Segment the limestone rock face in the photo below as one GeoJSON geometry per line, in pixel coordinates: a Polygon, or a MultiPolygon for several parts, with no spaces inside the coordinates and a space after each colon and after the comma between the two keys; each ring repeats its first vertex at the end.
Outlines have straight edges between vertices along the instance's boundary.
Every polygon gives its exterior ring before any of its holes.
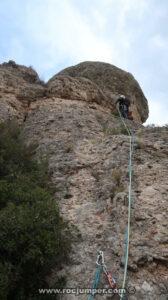
{"type": "MultiPolygon", "coordinates": [[[[101,88],[99,88],[97,84],[96,84],[90,80],[83,77],[80,77],[76,78],[66,75],[56,75],[52,79],[51,78],[47,84],[48,90],[48,94],[50,95],[54,95],[63,99],[71,99],[89,102],[89,103],[93,103],[94,102],[103,106],[109,106],[108,100],[101,88]]],[[[111,108],[113,107],[111,104],[111,108]]]]}
{"type": "Polygon", "coordinates": [[[114,103],[117,98],[120,94],[123,94],[130,98],[132,105],[131,107],[134,114],[134,119],[139,122],[145,122],[148,117],[148,105],[147,100],[144,95],[138,83],[131,74],[120,69],[110,64],[99,62],[84,62],[74,66],[66,69],[62,71],[58,74],[64,75],[68,75],[75,78],[82,77],[86,78],[98,85],[106,96],[109,103],[114,103]]]}
{"type": "Polygon", "coordinates": [[[30,102],[37,100],[45,95],[45,88],[43,84],[41,84],[40,80],[37,73],[30,67],[28,68],[24,66],[18,65],[13,61],[8,62],[0,65],[0,121],[5,120],[9,118],[16,118],[22,122],[24,120],[26,112],[30,102]]]}
{"type": "MultiPolygon", "coordinates": [[[[124,133],[121,120],[112,114],[108,95],[118,95],[117,82],[113,90],[107,89],[101,82],[88,78],[82,74],[78,76],[64,72],[55,76],[45,85],[40,83],[38,75],[28,68],[6,64],[0,67],[1,80],[0,101],[1,108],[0,117],[1,121],[15,116],[23,125],[26,142],[36,141],[39,145],[36,151],[36,157],[48,157],[53,181],[57,187],[55,197],[59,205],[62,216],[77,227],[81,236],[74,237],[72,253],[70,253],[71,263],[60,270],[60,274],[67,274],[67,287],[78,288],[91,288],[96,271],[96,258],[99,250],[103,250],[108,270],[112,272],[118,287],[122,287],[126,231],[127,227],[129,170],[129,138],[124,133]],[[24,98],[18,96],[24,85],[27,93],[24,98]],[[5,74],[11,78],[12,86],[5,82],[5,74]]],[[[168,272],[168,240],[167,236],[168,228],[168,195],[167,179],[168,175],[168,131],[167,127],[160,129],[144,128],[141,124],[127,120],[127,124],[135,134],[135,145],[133,159],[132,197],[130,247],[126,286],[129,291],[136,289],[135,294],[127,294],[127,299],[132,300],[140,299],[149,300],[167,300],[168,272]]],[[[63,294],[62,300],[89,299],[88,295],[63,294]]],[[[99,288],[109,288],[108,281],[103,272],[100,278],[99,288]]],[[[103,295],[95,295],[96,300],[120,299],[116,296],[103,295]]],[[[142,110],[146,102],[142,100],[142,110]]],[[[120,91],[125,94],[125,90],[120,91]]],[[[137,116],[142,116],[140,112],[137,116]]]]}

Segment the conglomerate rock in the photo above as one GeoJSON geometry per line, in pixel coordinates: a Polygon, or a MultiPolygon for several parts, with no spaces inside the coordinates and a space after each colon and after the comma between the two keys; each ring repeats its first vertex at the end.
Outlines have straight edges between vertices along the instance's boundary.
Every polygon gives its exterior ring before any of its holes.
{"type": "MultiPolygon", "coordinates": [[[[119,288],[122,288],[124,258],[128,208],[129,160],[129,138],[124,130],[120,118],[113,115],[104,89],[93,80],[65,74],[57,75],[45,85],[41,84],[37,76],[33,73],[34,82],[26,81],[22,73],[15,66],[3,65],[0,69],[1,78],[10,73],[11,79],[15,84],[12,91],[8,93],[8,84],[1,81],[0,99],[1,107],[4,111],[0,115],[0,120],[16,117],[23,124],[25,137],[27,142],[36,141],[39,145],[36,151],[36,157],[47,157],[52,174],[52,179],[56,186],[55,198],[59,205],[62,216],[79,229],[79,235],[74,238],[72,251],[70,254],[71,262],[60,270],[60,274],[67,274],[67,288],[91,288],[96,271],[96,259],[99,249],[104,251],[106,265],[113,275],[119,288]],[[20,90],[20,83],[31,90],[31,97],[22,99],[17,97],[20,90]],[[15,81],[18,76],[18,87],[15,81]]],[[[135,137],[135,145],[133,159],[132,197],[130,247],[126,287],[130,289],[136,288],[136,294],[127,294],[127,299],[167,300],[168,272],[168,224],[167,220],[168,210],[168,187],[167,183],[168,173],[168,131],[166,127],[158,129],[144,128],[141,124],[126,120],[127,125],[133,130],[135,137]]],[[[89,299],[89,295],[61,294],[61,300],[89,299]]],[[[109,288],[105,274],[101,273],[99,288],[109,288]]],[[[113,296],[105,295],[95,295],[95,300],[107,299],[118,299],[117,295],[113,296]]],[[[50,281],[54,280],[54,270],[50,281]]],[[[24,68],[24,72],[29,72],[28,68],[24,68]]],[[[126,94],[123,89],[122,93],[126,94]]]]}
{"type": "MultiPolygon", "coordinates": [[[[131,74],[120,69],[112,65],[107,63],[97,62],[92,62],[84,62],[72,67],[67,68],[56,75],[68,75],[76,78],[83,77],[89,79],[102,89],[103,92],[106,96],[110,104],[115,102],[115,101],[120,94],[123,94],[130,98],[132,103],[131,108],[133,112],[134,116],[134,120],[140,122],[145,122],[148,117],[148,105],[147,100],[144,95],[138,83],[131,74]]],[[[53,77],[50,81],[54,79],[53,77]]]]}
{"type": "Polygon", "coordinates": [[[8,62],[0,65],[0,121],[15,117],[17,119],[21,122],[24,120],[29,104],[33,101],[37,100],[37,99],[45,96],[46,89],[39,79],[38,74],[34,71],[32,67],[28,68],[24,66],[18,65],[13,61],[8,62]]]}
{"type": "Polygon", "coordinates": [[[109,108],[113,109],[114,107],[113,103],[108,101],[108,99],[100,88],[96,84],[91,81],[87,79],[82,77],[74,78],[70,76],[65,75],[61,75],[57,76],[56,74],[47,84],[48,90],[48,96],[56,96],[63,99],[68,99],[84,101],[90,103],[96,103],[105,107],[109,107],[109,108]]]}
{"type": "MultiPolygon", "coordinates": [[[[118,287],[122,288],[124,254],[127,223],[128,188],[129,142],[128,136],[123,134],[113,135],[114,128],[123,126],[118,119],[96,104],[94,108],[90,107],[85,102],[61,100],[56,98],[43,103],[33,104],[33,113],[30,114],[25,123],[25,135],[29,141],[37,140],[39,144],[37,154],[42,153],[48,157],[52,174],[53,181],[57,187],[56,196],[62,215],[73,224],[78,227],[81,237],[74,241],[70,265],[65,265],[60,274],[66,274],[68,279],[67,287],[80,288],[91,288],[96,271],[96,257],[99,250],[103,250],[106,264],[116,280],[118,287]]],[[[168,254],[167,247],[168,241],[167,236],[168,224],[167,220],[168,210],[167,204],[168,198],[167,194],[168,190],[167,182],[168,154],[167,148],[168,142],[168,129],[156,132],[154,136],[150,129],[147,133],[143,127],[127,121],[135,134],[135,149],[133,158],[132,199],[131,224],[130,249],[128,268],[127,286],[135,287],[136,295],[129,294],[127,299],[167,299],[165,294],[168,280],[168,254]]],[[[99,287],[108,287],[108,281],[102,272],[99,287]]],[[[70,300],[77,299],[77,295],[62,295],[62,299],[70,300]]],[[[113,299],[106,296],[98,296],[94,299],[113,299]]],[[[80,299],[85,300],[88,295],[79,295],[80,299]]]]}

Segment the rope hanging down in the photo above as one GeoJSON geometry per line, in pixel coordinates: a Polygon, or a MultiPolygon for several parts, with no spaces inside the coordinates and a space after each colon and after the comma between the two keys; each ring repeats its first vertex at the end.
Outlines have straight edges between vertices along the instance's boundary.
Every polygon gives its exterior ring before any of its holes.
{"type": "MultiPolygon", "coordinates": [[[[129,195],[128,212],[128,221],[126,239],[125,246],[125,250],[124,267],[124,276],[123,280],[122,289],[125,289],[126,278],[127,272],[128,261],[129,249],[130,231],[130,222],[131,212],[131,208],[132,184],[132,158],[134,147],[134,136],[132,131],[127,126],[124,120],[121,115],[120,111],[118,110],[120,117],[127,131],[130,138],[130,149],[129,166],[129,195]]],[[[124,300],[124,296],[123,294],[121,299],[124,300]]]]}
{"type": "MultiPolygon", "coordinates": [[[[132,193],[131,195],[132,187],[132,159],[134,147],[134,135],[132,131],[127,126],[119,110],[118,108],[118,111],[123,124],[127,131],[130,138],[130,148],[129,167],[129,194],[128,213],[128,220],[126,237],[125,248],[124,267],[124,275],[122,287],[122,290],[125,290],[126,277],[127,273],[128,260],[129,250],[130,231],[130,227],[131,207],[131,200],[132,193]]],[[[103,267],[103,269],[106,275],[110,285],[112,289],[115,288],[115,281],[112,276],[110,272],[107,272],[107,269],[105,264],[104,263],[104,256],[102,251],[99,251],[99,254],[96,262],[98,266],[97,272],[94,281],[91,293],[89,299],[89,300],[93,300],[95,292],[95,288],[96,290],[99,282],[99,280],[101,271],[101,267],[103,267]],[[100,258],[102,259],[102,263],[98,263],[100,258]]],[[[125,296],[125,294],[123,294],[119,297],[123,300],[124,300],[125,296]]]]}
{"type": "Polygon", "coordinates": [[[98,266],[96,275],[94,281],[92,288],[91,294],[90,295],[89,300],[93,300],[95,291],[95,288],[96,290],[99,282],[99,281],[101,269],[101,265],[99,264],[98,266]]]}

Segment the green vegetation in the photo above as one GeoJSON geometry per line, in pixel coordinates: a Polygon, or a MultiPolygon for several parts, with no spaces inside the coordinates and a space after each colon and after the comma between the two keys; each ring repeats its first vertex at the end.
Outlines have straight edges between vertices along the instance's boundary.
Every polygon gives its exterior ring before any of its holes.
{"type": "Polygon", "coordinates": [[[111,199],[113,199],[116,194],[120,192],[123,192],[124,188],[122,182],[122,173],[120,169],[115,169],[112,173],[112,175],[114,186],[112,186],[111,191],[111,199]]]}
{"type": "Polygon", "coordinates": [[[70,153],[72,150],[73,149],[72,144],[67,144],[65,149],[65,153],[70,153]]]}
{"type": "MultiPolygon", "coordinates": [[[[55,202],[54,197],[55,189],[50,180],[50,176],[46,163],[40,163],[34,160],[33,154],[37,145],[33,144],[26,146],[21,135],[21,129],[13,122],[0,125],[0,246],[0,299],[5,300],[12,300],[51,299],[53,296],[41,296],[37,293],[39,288],[49,288],[46,279],[51,273],[51,268],[54,268],[55,273],[59,270],[63,262],[68,261],[68,254],[71,248],[71,232],[67,223],[61,218],[58,207],[55,202]]],[[[62,287],[65,283],[65,277],[57,277],[53,287],[62,287]]]]}
{"type": "Polygon", "coordinates": [[[110,129],[105,130],[104,133],[105,136],[116,135],[125,134],[123,135],[128,135],[128,133],[125,127],[123,126],[119,126],[121,127],[114,127],[110,129]]]}
{"type": "Polygon", "coordinates": [[[168,124],[166,124],[162,126],[158,126],[154,124],[150,124],[148,125],[144,128],[151,131],[149,132],[155,132],[153,133],[158,132],[167,132],[168,130],[168,124]]]}
{"type": "Polygon", "coordinates": [[[113,115],[117,117],[119,117],[120,116],[118,110],[115,108],[111,111],[112,115],[113,115]]]}
{"type": "Polygon", "coordinates": [[[97,170],[93,170],[91,174],[92,174],[92,176],[96,179],[97,183],[99,181],[101,177],[98,171],[97,170]]]}

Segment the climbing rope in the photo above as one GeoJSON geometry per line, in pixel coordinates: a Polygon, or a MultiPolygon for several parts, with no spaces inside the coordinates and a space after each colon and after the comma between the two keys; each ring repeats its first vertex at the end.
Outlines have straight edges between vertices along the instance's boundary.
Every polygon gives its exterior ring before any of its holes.
{"type": "MultiPolygon", "coordinates": [[[[130,146],[129,167],[129,193],[128,214],[128,220],[126,238],[125,247],[124,268],[124,274],[122,288],[123,292],[125,290],[125,286],[127,273],[128,262],[129,250],[130,230],[131,207],[132,195],[132,159],[134,147],[134,135],[131,129],[129,129],[125,122],[118,108],[119,115],[123,124],[127,131],[130,138],[130,146]]],[[[115,281],[110,272],[107,271],[107,268],[104,262],[104,256],[102,251],[99,251],[98,257],[96,262],[98,266],[97,272],[95,277],[92,289],[89,300],[93,300],[95,292],[95,288],[96,290],[99,282],[99,281],[101,270],[102,266],[104,271],[106,275],[109,283],[112,289],[114,289],[116,285],[115,281]],[[102,262],[100,264],[100,260],[101,258],[102,262]]],[[[120,296],[121,295],[119,295],[122,300],[124,300],[125,296],[125,293],[120,296]]]]}
{"type": "MultiPolygon", "coordinates": [[[[89,300],[93,300],[95,292],[95,288],[96,290],[99,282],[99,281],[101,270],[102,265],[99,263],[99,258],[101,257],[101,253],[99,253],[98,257],[97,258],[97,262],[96,262],[98,266],[96,275],[94,281],[91,292],[89,299],[89,300]]],[[[104,256],[102,256],[102,262],[104,262],[104,256]]],[[[102,251],[98,251],[100,252],[102,251]]]]}
{"type": "Polygon", "coordinates": [[[96,274],[93,285],[92,290],[90,295],[89,300],[93,300],[95,292],[95,288],[96,290],[99,282],[99,279],[101,271],[101,265],[98,265],[97,273],[96,274]]]}
{"type": "MultiPolygon", "coordinates": [[[[130,231],[130,227],[131,209],[131,204],[132,198],[131,200],[132,194],[132,159],[134,147],[134,136],[132,131],[127,126],[125,122],[123,117],[122,117],[120,112],[118,108],[118,111],[123,124],[127,131],[130,138],[130,149],[129,166],[129,195],[128,212],[128,221],[126,237],[125,248],[124,268],[124,274],[122,288],[124,291],[125,287],[126,280],[128,261],[129,249],[130,231]]],[[[124,295],[122,295],[122,300],[124,299],[124,295]]]]}

